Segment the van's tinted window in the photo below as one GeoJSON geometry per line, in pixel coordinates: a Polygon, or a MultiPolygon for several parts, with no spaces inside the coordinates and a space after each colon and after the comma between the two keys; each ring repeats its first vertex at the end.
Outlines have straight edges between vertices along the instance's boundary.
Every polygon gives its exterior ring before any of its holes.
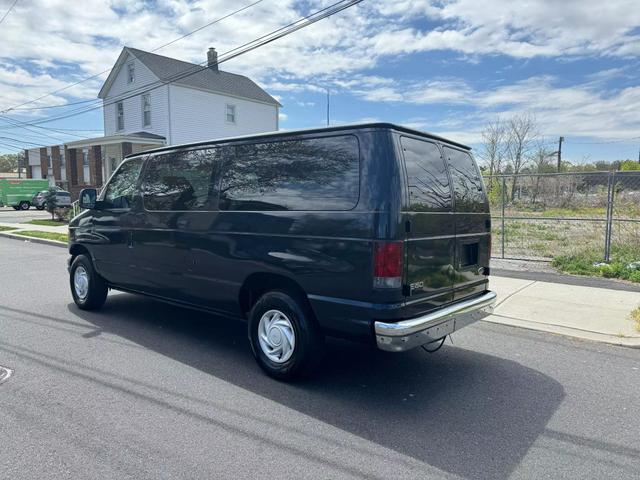
{"type": "Polygon", "coordinates": [[[198,210],[207,210],[213,207],[212,202],[217,194],[217,181],[215,177],[216,163],[219,157],[219,149],[174,152],[155,156],[149,159],[148,163],[143,176],[142,189],[145,209],[150,210],[173,211],[198,210]]]}
{"type": "Polygon", "coordinates": [[[445,147],[445,151],[453,184],[456,211],[481,212],[486,211],[486,199],[482,187],[482,181],[480,174],[474,161],[469,153],[458,150],[445,147]]]}
{"type": "Polygon", "coordinates": [[[314,139],[274,142],[237,146],[236,156],[225,166],[220,191],[220,209],[227,210],[349,210],[357,204],[359,193],[359,152],[357,139],[353,136],[338,136],[314,139]]]}
{"type": "Polygon", "coordinates": [[[143,160],[140,158],[136,158],[123,163],[115,173],[106,187],[105,193],[103,198],[106,208],[130,208],[134,199],[137,183],[143,160]]]}
{"type": "Polygon", "coordinates": [[[451,209],[451,192],[445,164],[436,145],[432,143],[407,137],[401,137],[401,144],[406,165],[411,211],[447,211],[451,209]]]}

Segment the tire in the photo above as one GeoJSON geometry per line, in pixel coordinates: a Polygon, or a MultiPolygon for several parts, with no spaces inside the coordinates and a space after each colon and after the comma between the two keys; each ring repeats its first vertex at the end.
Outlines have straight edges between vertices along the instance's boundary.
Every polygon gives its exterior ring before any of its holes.
{"type": "Polygon", "coordinates": [[[322,358],[324,339],[310,308],[305,301],[282,291],[270,291],[260,297],[249,313],[248,334],[253,354],[260,367],[270,376],[279,380],[289,381],[308,376],[317,366],[322,358]],[[276,321],[278,325],[272,325],[276,321]],[[265,330],[269,325],[273,326],[265,330]]]}
{"type": "Polygon", "coordinates": [[[37,206],[37,204],[35,208],[38,210],[44,210],[44,206],[37,206]]]}
{"type": "Polygon", "coordinates": [[[103,278],[98,275],[93,266],[91,260],[88,256],[83,254],[75,257],[71,265],[70,272],[70,286],[73,299],[77,306],[83,310],[98,310],[103,306],[107,298],[108,288],[106,283],[103,278]]]}
{"type": "Polygon", "coordinates": [[[12,206],[13,209],[17,211],[21,209],[20,208],[19,206],[12,206]]]}
{"type": "Polygon", "coordinates": [[[29,210],[30,206],[31,206],[30,202],[26,201],[23,201],[19,203],[19,209],[22,210],[29,210]]]}

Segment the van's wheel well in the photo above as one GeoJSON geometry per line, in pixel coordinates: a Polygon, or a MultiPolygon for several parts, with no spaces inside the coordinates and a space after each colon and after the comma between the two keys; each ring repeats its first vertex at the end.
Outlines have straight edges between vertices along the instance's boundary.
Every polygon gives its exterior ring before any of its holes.
{"type": "Polygon", "coordinates": [[[239,303],[243,314],[247,316],[249,312],[257,300],[265,293],[269,291],[278,290],[284,291],[299,298],[301,300],[308,303],[307,297],[305,291],[294,281],[284,276],[275,274],[263,273],[257,273],[249,276],[242,285],[239,296],[239,303]]]}
{"type": "Polygon", "coordinates": [[[90,258],[92,258],[87,248],[82,245],[81,245],[76,244],[71,247],[69,252],[72,257],[74,258],[79,255],[84,254],[88,256],[90,258]]]}

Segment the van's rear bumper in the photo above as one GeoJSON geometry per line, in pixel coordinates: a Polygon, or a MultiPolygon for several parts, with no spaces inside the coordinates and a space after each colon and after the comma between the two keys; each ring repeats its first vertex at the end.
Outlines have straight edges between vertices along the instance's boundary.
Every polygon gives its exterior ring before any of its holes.
{"type": "Polygon", "coordinates": [[[496,293],[492,291],[486,291],[481,295],[449,305],[422,316],[393,323],[387,323],[379,321],[374,322],[374,327],[377,345],[382,350],[397,352],[407,350],[438,340],[455,331],[487,316],[492,313],[496,300],[496,293]]]}

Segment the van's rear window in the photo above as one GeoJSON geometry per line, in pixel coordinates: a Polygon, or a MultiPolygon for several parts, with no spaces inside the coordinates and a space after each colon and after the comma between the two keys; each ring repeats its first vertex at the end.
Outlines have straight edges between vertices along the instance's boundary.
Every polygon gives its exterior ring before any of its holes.
{"type": "Polygon", "coordinates": [[[444,150],[453,184],[456,211],[475,212],[483,212],[488,211],[487,199],[483,189],[483,183],[478,169],[473,159],[470,154],[453,148],[445,147],[444,150]]]}
{"type": "Polygon", "coordinates": [[[401,142],[407,174],[410,207],[412,211],[448,211],[451,207],[451,193],[445,163],[436,144],[425,141],[403,136],[401,142]]]}
{"type": "Polygon", "coordinates": [[[219,209],[226,210],[350,210],[357,204],[359,193],[359,150],[357,137],[350,135],[310,139],[250,144],[236,147],[235,156],[224,166],[219,198],[219,209]]]}

